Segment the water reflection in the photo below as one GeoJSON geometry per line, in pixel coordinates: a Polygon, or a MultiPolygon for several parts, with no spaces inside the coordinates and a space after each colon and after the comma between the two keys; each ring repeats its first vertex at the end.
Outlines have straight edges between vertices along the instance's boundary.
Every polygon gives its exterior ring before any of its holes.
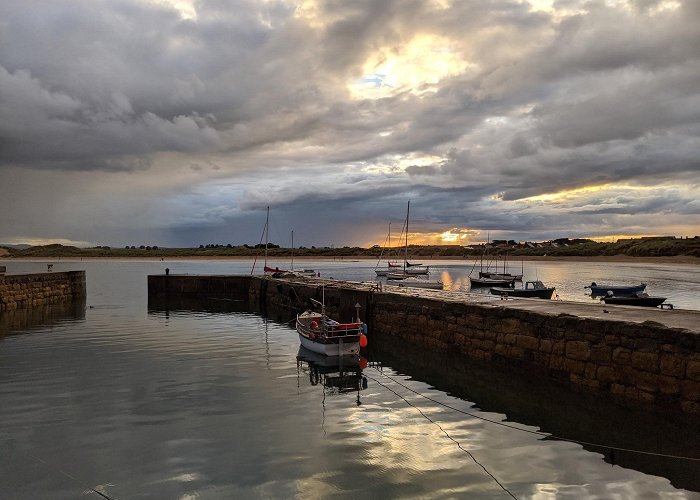
{"type": "Polygon", "coordinates": [[[313,386],[323,386],[324,403],[326,395],[332,395],[350,393],[356,393],[356,405],[361,406],[360,391],[367,388],[367,378],[362,375],[362,367],[367,365],[367,360],[359,355],[327,356],[320,355],[300,346],[297,355],[297,372],[300,377],[302,373],[307,373],[309,383],[313,386]]]}
{"type": "Polygon", "coordinates": [[[25,333],[33,329],[38,327],[55,325],[65,321],[77,321],[85,319],[86,302],[84,297],[78,299],[63,301],[51,304],[40,305],[22,309],[17,309],[0,312],[0,338],[6,335],[21,333],[25,333]]]}
{"type": "MultiPolygon", "coordinates": [[[[687,453],[699,449],[697,422],[678,426],[661,417],[645,417],[592,397],[567,394],[567,390],[529,375],[478,364],[444,354],[430,354],[375,337],[370,342],[369,363],[360,376],[368,379],[368,388],[358,387],[355,369],[342,368],[350,383],[318,382],[308,362],[299,359],[299,340],[290,323],[293,311],[269,311],[267,316],[256,315],[237,302],[147,304],[145,274],[162,272],[163,263],[88,262],[75,264],[88,269],[88,308],[74,318],[26,323],[32,335],[16,335],[0,340],[0,498],[71,500],[84,496],[88,487],[103,488],[112,498],[318,498],[508,498],[495,482],[437,427],[418,412],[417,407],[469,451],[518,498],[546,497],[605,498],[699,498],[679,487],[697,490],[698,470],[685,463],[621,453],[612,458],[605,450],[552,440],[486,422],[483,417],[533,431],[539,430],[583,440],[687,453]],[[84,480],[85,484],[73,483],[29,454],[84,480]]],[[[167,262],[169,268],[206,274],[250,272],[249,262],[167,262]]],[[[334,263],[334,276],[365,276],[357,263],[334,263]]],[[[458,265],[440,271],[462,274],[458,265]]]]}
{"type": "Polygon", "coordinates": [[[581,443],[596,443],[604,446],[582,445],[585,449],[599,454],[607,463],[669,478],[674,486],[700,492],[700,463],[620,450],[615,448],[649,451],[662,454],[700,458],[700,430],[696,418],[674,416],[673,420],[662,415],[656,415],[623,406],[623,402],[615,401],[603,395],[577,394],[545,377],[513,370],[506,366],[493,366],[446,353],[426,352],[391,338],[374,339],[370,346],[369,360],[380,360],[383,365],[390,366],[399,373],[409,373],[411,380],[420,381],[451,396],[470,402],[482,413],[505,415],[504,422],[516,422],[561,438],[581,443]]]}

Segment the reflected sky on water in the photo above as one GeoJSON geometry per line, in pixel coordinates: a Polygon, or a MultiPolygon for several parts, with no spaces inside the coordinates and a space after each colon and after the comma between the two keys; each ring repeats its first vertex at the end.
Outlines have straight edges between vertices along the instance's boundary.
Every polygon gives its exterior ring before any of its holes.
{"type": "MultiPolygon", "coordinates": [[[[86,268],[88,283],[87,308],[83,311],[66,310],[5,326],[0,344],[0,499],[72,499],[86,496],[92,487],[119,499],[183,499],[363,497],[374,498],[511,498],[504,488],[518,498],[695,498],[700,466],[632,457],[612,463],[602,450],[585,449],[576,443],[549,440],[482,420],[506,421],[517,427],[630,444],[636,431],[626,434],[614,428],[639,426],[640,446],[669,450],[666,434],[686,443],[672,443],[678,453],[692,452],[697,434],[676,433],[667,423],[595,406],[565,393],[541,391],[509,375],[458,360],[384,343],[366,353],[371,364],[362,372],[368,387],[342,392],[314,382],[311,365],[298,361],[299,341],[291,325],[252,314],[234,301],[202,310],[156,311],[147,309],[146,276],[170,266],[171,272],[220,273],[250,271],[249,263],[211,262],[57,262],[54,270],[86,268]],[[650,438],[649,429],[658,429],[658,439],[650,438]]],[[[323,273],[360,273],[356,263],[316,263],[323,273]]],[[[38,272],[46,263],[14,263],[38,272]]],[[[444,272],[457,274],[446,262],[444,272]]]]}

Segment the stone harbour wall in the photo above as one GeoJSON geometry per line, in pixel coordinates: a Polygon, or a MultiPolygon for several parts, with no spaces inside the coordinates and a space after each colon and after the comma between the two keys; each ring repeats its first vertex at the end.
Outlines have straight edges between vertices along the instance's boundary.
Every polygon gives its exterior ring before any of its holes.
{"type": "MultiPolygon", "coordinates": [[[[536,310],[518,305],[518,301],[467,302],[451,294],[439,295],[417,292],[382,291],[370,285],[325,281],[296,279],[288,280],[256,276],[228,277],[229,284],[213,286],[210,277],[201,277],[208,284],[197,287],[184,284],[194,277],[182,277],[182,284],[177,277],[149,276],[149,295],[208,289],[245,299],[264,313],[268,308],[289,311],[289,318],[311,305],[311,299],[320,300],[324,297],[329,315],[341,321],[350,321],[356,313],[355,306],[359,304],[361,317],[368,324],[370,345],[389,337],[435,352],[453,352],[463,357],[465,363],[472,359],[514,367],[526,377],[530,374],[544,375],[557,379],[572,389],[606,395],[654,410],[700,414],[700,313],[689,311],[670,313],[683,315],[699,327],[692,330],[665,325],[659,322],[623,320],[611,314],[603,319],[561,312],[586,310],[587,305],[568,306],[561,302],[536,310]]],[[[667,318],[666,312],[658,311],[659,319],[667,318]]]]}
{"type": "Polygon", "coordinates": [[[57,303],[62,301],[80,299],[84,300],[86,293],[86,286],[85,271],[71,271],[67,272],[55,272],[32,274],[6,275],[0,275],[0,312],[16,310],[57,303]]]}
{"type": "Polygon", "coordinates": [[[466,357],[517,366],[524,372],[531,371],[544,372],[583,390],[609,393],[620,398],[691,413],[700,413],[700,342],[697,333],[686,330],[669,328],[655,322],[635,323],[597,320],[565,314],[549,315],[498,305],[455,303],[403,296],[380,295],[375,299],[372,334],[387,335],[436,351],[457,351],[466,357]]]}

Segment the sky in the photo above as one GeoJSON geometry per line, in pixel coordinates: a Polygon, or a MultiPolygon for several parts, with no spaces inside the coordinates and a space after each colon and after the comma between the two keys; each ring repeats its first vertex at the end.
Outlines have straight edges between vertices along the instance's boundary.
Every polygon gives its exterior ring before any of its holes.
{"type": "Polygon", "coordinates": [[[410,243],[467,244],[496,238],[536,241],[564,237],[608,238],[649,235],[700,236],[700,3],[696,0],[307,0],[0,0],[0,243],[186,246],[259,243],[270,205],[270,241],[289,246],[293,230],[295,246],[383,245],[390,224],[397,237],[411,200],[410,243]]]}

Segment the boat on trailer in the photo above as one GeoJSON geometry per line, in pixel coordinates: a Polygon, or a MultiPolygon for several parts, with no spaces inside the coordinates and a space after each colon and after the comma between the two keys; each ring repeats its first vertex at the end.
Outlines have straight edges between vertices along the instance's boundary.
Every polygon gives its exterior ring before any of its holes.
{"type": "Polygon", "coordinates": [[[350,323],[341,323],[328,317],[325,312],[325,306],[323,302],[319,302],[312,299],[314,303],[321,306],[321,313],[309,310],[297,315],[296,326],[301,345],[310,351],[327,356],[342,356],[359,354],[360,348],[367,345],[366,335],[367,331],[366,324],[361,321],[358,314],[354,321],[350,323]]]}

